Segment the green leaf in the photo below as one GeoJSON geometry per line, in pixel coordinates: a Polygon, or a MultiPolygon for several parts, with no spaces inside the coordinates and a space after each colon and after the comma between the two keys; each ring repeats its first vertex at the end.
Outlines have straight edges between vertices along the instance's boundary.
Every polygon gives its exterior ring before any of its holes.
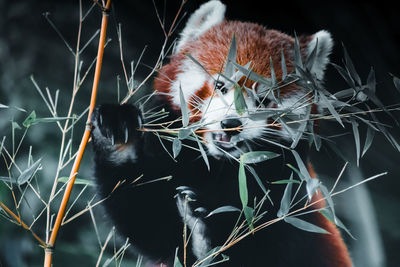
{"type": "Polygon", "coordinates": [[[358,86],[360,86],[362,85],[361,80],[355,68],[351,59],[348,54],[347,50],[344,45],[345,44],[341,44],[343,45],[344,54],[345,66],[352,78],[357,82],[358,86]]]}
{"type": "Polygon", "coordinates": [[[254,228],[253,222],[254,216],[254,209],[250,207],[246,206],[243,208],[243,212],[245,216],[247,222],[250,229],[251,230],[255,229],[254,228]]]}
{"type": "Polygon", "coordinates": [[[351,119],[350,121],[351,121],[353,132],[354,137],[355,141],[356,149],[357,162],[357,166],[359,166],[360,152],[360,137],[358,128],[358,124],[355,120],[351,119]]]}
{"type": "Polygon", "coordinates": [[[375,130],[373,128],[369,127],[368,126],[367,131],[366,138],[363,150],[361,156],[361,157],[365,155],[366,151],[367,152],[371,145],[375,135],[375,130]]]}
{"type": "Polygon", "coordinates": [[[291,150],[292,153],[294,157],[299,168],[299,170],[301,174],[300,178],[303,180],[307,181],[312,179],[304,163],[297,152],[295,150],[291,150]]]}
{"type": "Polygon", "coordinates": [[[7,136],[3,136],[2,143],[1,141],[0,148],[0,155],[1,155],[4,145],[4,144],[6,137],[7,136]]]}
{"type": "Polygon", "coordinates": [[[178,257],[176,255],[175,257],[173,267],[183,267],[183,266],[180,262],[178,257]]]}
{"type": "Polygon", "coordinates": [[[268,192],[261,180],[254,169],[255,168],[253,168],[249,166],[247,166],[247,168],[253,176],[256,181],[262,190],[263,190],[264,194],[268,195],[268,192]]]}
{"type": "Polygon", "coordinates": [[[285,184],[292,183],[301,184],[301,182],[297,180],[283,179],[281,180],[279,180],[271,182],[271,184],[285,184]]]}
{"type": "Polygon", "coordinates": [[[239,115],[243,115],[247,108],[247,107],[244,96],[243,95],[242,87],[241,87],[237,84],[235,84],[234,87],[234,102],[235,108],[237,112],[239,115]]]}
{"type": "Polygon", "coordinates": [[[355,90],[356,90],[356,88],[355,83],[353,79],[345,69],[344,69],[340,66],[333,63],[330,64],[339,72],[339,73],[349,86],[355,90]]]}
{"type": "Polygon", "coordinates": [[[299,168],[300,172],[305,179],[306,183],[306,188],[309,200],[311,200],[312,197],[317,190],[319,185],[319,180],[316,178],[311,178],[311,177],[305,165],[299,155],[295,150],[292,150],[292,154],[294,155],[296,162],[299,168]]]}
{"type": "Polygon", "coordinates": [[[275,72],[273,62],[271,56],[270,58],[270,68],[271,76],[272,84],[275,85],[276,85],[277,81],[275,72]]]}
{"type": "Polygon", "coordinates": [[[331,222],[335,224],[346,232],[352,239],[356,240],[356,239],[351,233],[348,229],[339,219],[339,218],[333,216],[333,215],[330,210],[326,209],[324,209],[319,211],[321,214],[331,222]]]}
{"type": "Polygon", "coordinates": [[[41,118],[37,118],[36,115],[35,111],[32,111],[24,121],[22,124],[23,126],[27,128],[33,125],[40,123],[50,123],[59,121],[64,120],[71,119],[74,117],[55,117],[41,118]]]}
{"type": "Polygon", "coordinates": [[[336,225],[336,218],[334,204],[333,200],[332,200],[330,192],[329,193],[328,189],[323,185],[321,183],[319,187],[328,204],[332,214],[333,217],[333,221],[336,225]]]}
{"type": "Polygon", "coordinates": [[[23,171],[17,179],[17,183],[18,185],[22,185],[29,181],[34,175],[40,167],[40,163],[41,159],[38,160],[26,169],[23,171]]]}
{"type": "Polygon", "coordinates": [[[275,158],[280,156],[280,154],[268,151],[253,151],[245,153],[244,153],[241,157],[244,164],[251,164],[258,163],[275,158]]]}
{"type": "Polygon", "coordinates": [[[196,140],[198,144],[198,146],[204,161],[208,169],[209,170],[210,170],[210,166],[209,163],[208,158],[205,151],[204,150],[204,149],[198,137],[194,132],[192,129],[192,133],[196,140]]]}
{"type": "Polygon", "coordinates": [[[295,217],[286,217],[284,218],[285,222],[286,222],[294,226],[295,227],[305,231],[317,233],[326,234],[330,234],[329,232],[324,229],[320,227],[305,221],[295,217]]]}
{"type": "MultiPolygon", "coordinates": [[[[293,183],[292,182],[288,182],[286,186],[284,192],[283,196],[282,196],[280,208],[277,213],[277,217],[282,217],[289,213],[291,200],[292,192],[292,187],[293,183]]],[[[293,172],[290,177],[289,181],[293,181],[293,172]]]]}
{"type": "Polygon", "coordinates": [[[243,208],[247,206],[248,202],[248,196],[247,181],[244,164],[244,163],[241,157],[240,162],[238,179],[239,179],[239,193],[243,208]]]}
{"type": "Polygon", "coordinates": [[[207,258],[210,254],[211,255],[220,250],[221,248],[221,246],[218,246],[212,249],[208,252],[207,253],[203,258],[206,258],[208,259],[204,261],[198,266],[201,267],[208,267],[212,265],[212,263],[216,256],[207,258]]]}
{"type": "Polygon", "coordinates": [[[182,146],[182,142],[178,139],[180,138],[174,138],[172,147],[173,153],[174,158],[176,158],[179,154],[181,150],[182,146]]]}
{"type": "Polygon", "coordinates": [[[182,140],[187,138],[192,134],[192,130],[191,129],[183,128],[179,130],[178,134],[178,138],[182,140]]]}
{"type": "Polygon", "coordinates": [[[232,77],[234,73],[234,67],[233,63],[237,62],[236,61],[237,49],[236,38],[234,33],[231,40],[230,46],[227,57],[224,74],[229,77],[232,77]]]}
{"type": "Polygon", "coordinates": [[[179,86],[180,105],[182,116],[182,123],[184,127],[187,127],[189,123],[189,115],[187,103],[186,103],[182,89],[182,88],[183,87],[179,86]]]}
{"type": "Polygon", "coordinates": [[[232,212],[240,212],[241,210],[235,207],[231,206],[223,206],[221,207],[220,207],[212,211],[206,216],[203,218],[207,218],[213,215],[221,213],[232,212]]]}
{"type": "Polygon", "coordinates": [[[282,81],[284,81],[286,79],[287,75],[287,69],[285,60],[283,46],[281,49],[281,61],[282,77],[282,81]]]}
{"type": "Polygon", "coordinates": [[[12,128],[13,132],[15,129],[20,129],[18,130],[22,129],[18,123],[13,121],[12,122],[12,128]]]}
{"type": "MultiPolygon", "coordinates": [[[[80,184],[83,185],[94,186],[94,184],[91,180],[87,179],[80,178],[76,178],[74,184],[76,185],[80,184]]],[[[57,182],[66,183],[69,181],[69,177],[61,177],[57,179],[57,182]]]]}
{"type": "Polygon", "coordinates": [[[295,32],[294,54],[294,61],[297,71],[297,67],[303,68],[303,66],[301,54],[299,42],[298,38],[295,32]]]}
{"type": "Polygon", "coordinates": [[[36,119],[36,115],[35,111],[32,111],[24,121],[22,124],[23,124],[23,126],[27,128],[32,125],[32,124],[36,119]]]}
{"type": "Polygon", "coordinates": [[[0,176],[0,181],[6,182],[8,183],[15,184],[16,182],[13,178],[4,176],[0,176]]]}
{"type": "Polygon", "coordinates": [[[247,68],[235,63],[232,64],[244,75],[249,79],[264,85],[267,87],[272,87],[272,83],[271,79],[269,79],[258,74],[247,68]]]}
{"type": "Polygon", "coordinates": [[[329,111],[333,116],[340,124],[344,129],[344,127],[343,123],[339,115],[335,109],[327,98],[323,93],[320,93],[319,95],[321,100],[326,107],[327,107],[329,111]]]}

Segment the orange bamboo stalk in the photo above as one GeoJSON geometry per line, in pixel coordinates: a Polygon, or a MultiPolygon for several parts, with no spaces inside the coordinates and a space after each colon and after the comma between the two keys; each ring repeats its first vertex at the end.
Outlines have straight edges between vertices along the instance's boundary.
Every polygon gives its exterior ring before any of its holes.
{"type": "Polygon", "coordinates": [[[41,246],[46,247],[46,243],[30,229],[30,227],[25,224],[21,219],[21,218],[11,211],[4,203],[0,201],[0,207],[9,215],[14,219],[15,219],[17,223],[27,230],[30,231],[34,238],[39,242],[41,246]]]}
{"type": "Polygon", "coordinates": [[[51,235],[46,247],[45,252],[44,267],[51,267],[52,260],[53,250],[59,229],[61,225],[65,212],[80,165],[87,143],[90,137],[91,129],[90,124],[91,120],[91,116],[95,106],[96,99],[98,86],[100,78],[101,69],[103,56],[106,37],[106,33],[108,18],[108,13],[111,4],[111,0],[107,0],[106,5],[102,7],[103,11],[101,29],[98,48],[97,59],[95,70],[94,78],[90,103],[87,121],[87,126],[84,133],[72,168],[70,174],[70,178],[65,190],[64,196],[60,205],[51,235]]]}

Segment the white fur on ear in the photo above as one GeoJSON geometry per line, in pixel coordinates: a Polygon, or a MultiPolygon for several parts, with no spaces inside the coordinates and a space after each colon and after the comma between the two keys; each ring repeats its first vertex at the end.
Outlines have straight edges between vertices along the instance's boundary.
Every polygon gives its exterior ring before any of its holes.
{"type": "Polygon", "coordinates": [[[323,80],[326,67],[329,62],[330,62],[329,57],[333,47],[333,41],[331,35],[328,31],[322,30],[314,34],[312,40],[308,43],[307,50],[307,56],[311,54],[317,44],[317,52],[315,62],[311,70],[310,70],[319,80],[323,80]]]}
{"type": "Polygon", "coordinates": [[[187,22],[185,27],[181,33],[181,37],[178,41],[174,51],[175,53],[179,52],[186,42],[193,40],[209,29],[213,26],[218,24],[222,22],[225,18],[225,14],[226,6],[217,0],[212,0],[200,6],[190,17],[187,22]]]}

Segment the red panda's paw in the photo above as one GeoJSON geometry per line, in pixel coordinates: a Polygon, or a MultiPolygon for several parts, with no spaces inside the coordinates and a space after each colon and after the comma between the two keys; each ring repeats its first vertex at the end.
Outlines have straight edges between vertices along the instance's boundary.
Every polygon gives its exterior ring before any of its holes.
{"type": "Polygon", "coordinates": [[[95,109],[92,116],[92,126],[93,124],[92,135],[93,143],[95,150],[101,152],[108,160],[118,164],[128,161],[135,161],[136,157],[136,146],[141,137],[142,133],[139,129],[142,125],[142,116],[140,110],[135,107],[135,106],[127,104],[123,105],[113,104],[103,104],[95,109]]]}

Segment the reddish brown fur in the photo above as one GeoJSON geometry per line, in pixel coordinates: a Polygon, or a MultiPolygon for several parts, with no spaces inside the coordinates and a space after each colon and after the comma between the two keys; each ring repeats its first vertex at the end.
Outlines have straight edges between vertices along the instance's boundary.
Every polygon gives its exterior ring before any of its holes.
{"type": "MultiPolygon", "coordinates": [[[[265,77],[271,77],[270,64],[270,58],[272,59],[276,76],[279,81],[282,77],[281,60],[281,49],[283,48],[288,73],[292,72],[294,68],[291,61],[294,42],[294,38],[288,35],[274,30],[270,30],[260,25],[254,23],[235,21],[225,21],[220,24],[213,27],[198,38],[185,44],[180,52],[171,56],[170,63],[164,66],[160,71],[159,77],[155,79],[154,87],[157,91],[165,93],[170,93],[170,83],[175,79],[182,61],[186,58],[186,54],[189,53],[212,75],[223,72],[227,54],[234,34],[237,42],[237,64],[244,65],[251,62],[251,67],[254,72],[265,77]]],[[[199,89],[201,96],[211,96],[213,88],[209,86],[199,89]],[[205,89],[210,90],[205,93],[205,89]]],[[[299,90],[294,84],[281,89],[282,97],[294,90],[299,90]]],[[[300,48],[305,49],[310,37],[299,38],[303,41],[300,48]]],[[[250,88],[254,81],[246,80],[246,86],[250,88]]],[[[179,106],[174,108],[179,111],[179,106]]]]}
{"type": "MultiPolygon", "coordinates": [[[[336,226],[320,213],[316,212],[314,214],[317,218],[318,226],[324,229],[331,234],[321,235],[320,238],[324,241],[321,245],[321,250],[324,254],[328,261],[337,264],[334,266],[343,267],[351,267],[352,264],[347,247],[342,239],[341,235],[339,231],[336,226]]],[[[320,201],[324,197],[319,190],[312,198],[311,203],[318,201],[318,203],[312,206],[315,209],[325,208],[326,204],[324,200],[320,201]]],[[[311,163],[308,163],[307,167],[311,178],[316,178],[317,176],[315,172],[311,163]]]]}
{"type": "MultiPolygon", "coordinates": [[[[180,52],[171,56],[170,63],[162,68],[159,75],[155,80],[154,86],[155,90],[167,94],[171,93],[170,88],[171,82],[175,80],[182,62],[187,59],[186,54],[189,53],[212,75],[223,71],[232,36],[235,35],[237,43],[237,64],[244,65],[251,62],[251,67],[254,72],[265,77],[271,77],[270,64],[270,58],[272,59],[276,76],[279,81],[282,77],[281,60],[281,49],[283,48],[288,73],[293,71],[294,67],[291,61],[294,44],[294,38],[288,35],[274,30],[270,30],[258,24],[235,21],[225,21],[220,24],[212,28],[196,39],[185,44],[180,52]]],[[[352,266],[347,248],[342,239],[338,229],[320,213],[316,213],[318,225],[331,233],[328,235],[321,235],[321,251],[329,261],[343,267],[352,266]]],[[[214,88],[207,81],[203,86],[195,92],[196,97],[191,97],[189,107],[193,114],[198,115],[191,120],[196,120],[201,117],[201,113],[193,104],[197,98],[206,99],[212,95],[214,88]]],[[[300,47],[303,53],[307,49],[307,45],[311,40],[312,36],[299,36],[300,47]]],[[[299,89],[294,83],[281,89],[280,93],[282,97],[294,91],[299,89]]],[[[323,197],[319,191],[312,199],[312,201],[318,201],[323,197]]],[[[245,82],[247,87],[251,87],[255,81],[245,80],[241,80],[241,83],[245,82]]],[[[316,175],[310,164],[308,167],[311,176],[315,179],[316,175]]],[[[321,201],[313,208],[321,208],[325,206],[325,201],[321,201]]],[[[312,107],[312,113],[316,113],[316,108],[312,107]]],[[[173,105],[176,110],[180,110],[180,108],[173,105]]],[[[171,101],[171,97],[167,96],[168,100],[171,101]]]]}

